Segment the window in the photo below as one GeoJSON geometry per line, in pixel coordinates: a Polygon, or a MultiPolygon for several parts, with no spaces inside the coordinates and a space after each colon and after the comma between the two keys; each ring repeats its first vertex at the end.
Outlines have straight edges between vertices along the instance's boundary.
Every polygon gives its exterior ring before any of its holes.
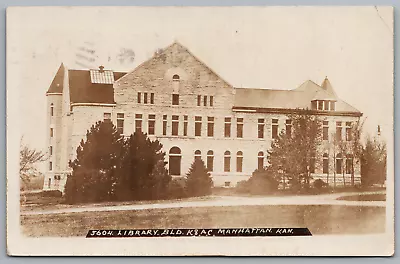
{"type": "Polygon", "coordinates": [[[48,188],[52,187],[51,186],[51,178],[49,178],[48,181],[48,188]]]}
{"type": "Polygon", "coordinates": [[[262,170],[264,167],[264,154],[261,150],[259,153],[258,151],[258,158],[257,156],[258,160],[258,170],[262,170]]]}
{"type": "Polygon", "coordinates": [[[353,164],[353,158],[351,154],[347,154],[346,157],[346,174],[352,174],[353,166],[352,168],[353,164]]]}
{"type": "Polygon", "coordinates": [[[202,122],[202,117],[200,116],[196,116],[195,119],[195,136],[201,136],[202,122]]]}
{"type": "Polygon", "coordinates": [[[278,138],[278,119],[272,119],[272,138],[274,139],[278,138]]]}
{"type": "Polygon", "coordinates": [[[198,95],[197,98],[197,106],[200,106],[201,104],[201,95],[198,95]]]}
{"type": "Polygon", "coordinates": [[[258,138],[264,138],[264,132],[265,120],[263,119],[258,119],[258,138]]]}
{"type": "Polygon", "coordinates": [[[317,101],[317,106],[318,110],[323,110],[323,101],[317,101]]]}
{"type": "Polygon", "coordinates": [[[197,160],[201,159],[201,151],[200,150],[196,150],[194,156],[195,160],[197,160]]]}
{"type": "Polygon", "coordinates": [[[224,181],[224,186],[226,187],[230,187],[231,183],[230,181],[226,181],[225,183],[224,181]]]}
{"type": "Polygon", "coordinates": [[[50,128],[50,137],[53,137],[54,135],[54,129],[52,128],[50,128]]]}
{"type": "Polygon", "coordinates": [[[50,107],[50,116],[53,116],[54,114],[54,109],[53,102],[50,107]]]}
{"type": "Polygon", "coordinates": [[[179,94],[173,94],[172,97],[172,105],[179,105],[179,94]]]}
{"type": "Polygon", "coordinates": [[[142,131],[142,114],[136,114],[135,117],[135,132],[139,133],[140,132],[142,131]]]}
{"type": "Polygon", "coordinates": [[[329,140],[329,121],[323,121],[323,140],[329,140]]]}
{"type": "Polygon", "coordinates": [[[329,172],[329,162],[328,155],[329,154],[325,153],[323,155],[323,172],[324,174],[328,174],[329,172]]]}
{"type": "Polygon", "coordinates": [[[176,74],[172,76],[174,77],[172,78],[174,82],[175,81],[179,81],[180,80],[180,76],[176,74]]]}
{"type": "Polygon", "coordinates": [[[207,96],[204,96],[204,98],[203,102],[204,106],[207,106],[207,96]]]}
{"type": "Polygon", "coordinates": [[[53,164],[50,160],[49,165],[49,171],[52,171],[53,167],[53,164]]]}
{"type": "Polygon", "coordinates": [[[231,137],[231,119],[230,117],[226,117],[225,119],[224,132],[224,136],[227,137],[231,137]]]}
{"type": "Polygon", "coordinates": [[[341,141],[342,139],[342,122],[338,122],[340,121],[336,122],[336,137],[337,141],[341,141]]]}
{"type": "Polygon", "coordinates": [[[239,138],[243,138],[243,118],[237,118],[237,137],[239,138]]]}
{"type": "Polygon", "coordinates": [[[311,105],[312,110],[316,110],[317,108],[317,101],[313,101],[312,100],[311,105]]]}
{"type": "Polygon", "coordinates": [[[210,95],[210,99],[209,103],[210,101],[210,106],[213,107],[214,100],[212,99],[215,97],[211,96],[210,95]]]}
{"type": "Polygon", "coordinates": [[[103,119],[105,120],[103,121],[110,121],[111,119],[111,113],[104,113],[103,119]]]}
{"type": "Polygon", "coordinates": [[[163,115],[163,135],[166,135],[167,131],[167,115],[163,115]]]}
{"type": "Polygon", "coordinates": [[[181,174],[181,150],[177,147],[172,147],[169,152],[169,167],[170,175],[177,176],[181,174]]]}
{"type": "Polygon", "coordinates": [[[149,114],[148,117],[148,134],[151,135],[155,135],[155,115],[153,114],[149,114]]]}
{"type": "Polygon", "coordinates": [[[53,153],[53,147],[51,145],[49,148],[49,154],[52,155],[53,153]]]}
{"type": "Polygon", "coordinates": [[[311,173],[315,173],[315,164],[316,162],[315,153],[313,153],[310,159],[310,163],[309,172],[311,173]]]}
{"type": "Polygon", "coordinates": [[[148,93],[144,93],[144,101],[143,99],[145,105],[146,104],[148,103],[148,93]]]}
{"type": "Polygon", "coordinates": [[[225,151],[224,156],[224,172],[230,172],[230,163],[231,155],[229,151],[225,151]]]}
{"type": "Polygon", "coordinates": [[[335,102],[334,101],[330,101],[330,111],[335,111],[335,102]]]}
{"type": "Polygon", "coordinates": [[[328,111],[326,110],[329,110],[329,101],[323,101],[324,109],[324,110],[328,111]]]}
{"type": "Polygon", "coordinates": [[[351,141],[352,139],[352,123],[350,122],[346,122],[346,141],[351,141]]]}
{"type": "Polygon", "coordinates": [[[172,135],[176,136],[178,135],[179,127],[179,116],[175,115],[173,115],[172,118],[172,135]]]}
{"type": "Polygon", "coordinates": [[[207,136],[209,137],[213,137],[214,135],[214,117],[208,117],[207,130],[207,136]]]}
{"type": "Polygon", "coordinates": [[[117,113],[117,130],[119,134],[123,134],[124,132],[124,114],[122,113],[117,113]]]}
{"type": "Polygon", "coordinates": [[[150,104],[154,104],[154,93],[151,93],[150,96],[150,104]]]}
{"type": "Polygon", "coordinates": [[[188,128],[188,117],[186,114],[184,117],[184,128],[183,135],[186,136],[187,136],[188,128]]]}
{"type": "Polygon", "coordinates": [[[288,119],[286,121],[286,133],[287,137],[291,137],[292,133],[292,120],[288,119]]]}
{"type": "Polygon", "coordinates": [[[141,92],[138,92],[137,95],[137,103],[141,103],[141,92]]]}
{"type": "Polygon", "coordinates": [[[337,174],[341,174],[342,172],[342,156],[339,152],[339,154],[337,154],[336,159],[336,172],[337,174]]]}
{"type": "Polygon", "coordinates": [[[236,171],[238,172],[242,172],[243,164],[243,153],[242,151],[238,151],[237,153],[236,164],[236,171]]]}
{"type": "Polygon", "coordinates": [[[207,167],[208,171],[213,171],[213,165],[214,159],[214,155],[212,150],[209,150],[207,153],[207,167]]]}

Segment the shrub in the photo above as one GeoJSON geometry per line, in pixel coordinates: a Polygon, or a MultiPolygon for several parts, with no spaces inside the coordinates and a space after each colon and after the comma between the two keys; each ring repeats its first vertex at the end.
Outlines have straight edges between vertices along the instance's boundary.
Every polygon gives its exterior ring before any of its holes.
{"type": "Polygon", "coordinates": [[[203,196],[211,194],[211,189],[213,185],[213,180],[212,182],[211,176],[206,167],[202,159],[196,158],[192,164],[187,175],[186,181],[186,185],[187,195],[192,196],[203,196]]]}
{"type": "Polygon", "coordinates": [[[62,197],[62,192],[58,190],[44,190],[46,191],[42,191],[41,194],[42,197],[62,197]]]}
{"type": "Polygon", "coordinates": [[[314,188],[319,189],[317,190],[321,190],[321,189],[326,187],[327,185],[323,180],[319,179],[315,180],[313,184],[314,188]]]}
{"type": "Polygon", "coordinates": [[[237,187],[237,191],[239,192],[243,192],[253,194],[270,194],[275,192],[278,188],[278,182],[274,177],[272,173],[267,169],[262,169],[264,170],[258,170],[254,171],[252,175],[249,179],[250,180],[238,182],[237,187]]]}
{"type": "Polygon", "coordinates": [[[187,196],[184,182],[179,180],[171,180],[168,185],[168,197],[166,198],[173,199],[179,199],[184,198],[187,196]]]}

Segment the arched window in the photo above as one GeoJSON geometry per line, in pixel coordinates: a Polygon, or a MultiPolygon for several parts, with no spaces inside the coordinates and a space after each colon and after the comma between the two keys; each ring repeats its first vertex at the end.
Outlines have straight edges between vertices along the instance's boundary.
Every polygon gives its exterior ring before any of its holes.
{"type": "Polygon", "coordinates": [[[213,167],[214,155],[212,150],[209,150],[207,153],[207,168],[209,171],[213,171],[213,167]]]}
{"type": "Polygon", "coordinates": [[[201,151],[200,150],[196,150],[194,155],[195,159],[195,160],[200,159],[201,159],[201,151]]]}
{"type": "Polygon", "coordinates": [[[51,103],[50,108],[50,116],[53,116],[54,114],[54,107],[53,103],[51,103]]]}
{"type": "Polygon", "coordinates": [[[172,78],[174,82],[175,81],[179,81],[180,80],[180,76],[178,74],[174,74],[172,78]]]}
{"type": "Polygon", "coordinates": [[[258,151],[258,170],[262,170],[264,167],[264,152],[260,151],[259,153],[258,151]]]}
{"type": "Polygon", "coordinates": [[[353,156],[351,154],[347,154],[346,157],[346,174],[352,174],[353,166],[353,156]]]}
{"type": "Polygon", "coordinates": [[[336,173],[341,174],[342,172],[342,161],[343,163],[342,154],[340,153],[336,155],[336,173]]]}
{"type": "Polygon", "coordinates": [[[238,151],[237,153],[236,164],[236,171],[238,172],[242,172],[243,162],[243,153],[242,151],[238,151]]]}
{"type": "Polygon", "coordinates": [[[224,156],[224,172],[230,172],[230,165],[231,155],[230,151],[225,151],[224,156]]]}
{"type": "Polygon", "coordinates": [[[323,173],[328,174],[329,172],[329,162],[328,155],[329,154],[325,153],[323,155],[323,173]]]}
{"type": "Polygon", "coordinates": [[[181,175],[181,150],[177,147],[172,147],[169,152],[169,170],[171,175],[181,175]]]}

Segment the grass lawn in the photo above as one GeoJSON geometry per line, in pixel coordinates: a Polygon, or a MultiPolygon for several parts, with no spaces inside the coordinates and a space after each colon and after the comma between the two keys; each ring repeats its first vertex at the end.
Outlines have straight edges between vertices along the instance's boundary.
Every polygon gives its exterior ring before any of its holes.
{"type": "Polygon", "coordinates": [[[336,200],[354,201],[386,201],[386,194],[359,194],[361,195],[356,195],[341,197],[340,197],[336,200]]]}
{"type": "Polygon", "coordinates": [[[327,205],[310,205],[304,206],[282,205],[264,205],[262,206],[240,206],[181,208],[157,209],[125,211],[69,213],[41,215],[21,215],[21,223],[23,234],[30,236],[86,236],[89,229],[136,229],[159,228],[231,228],[254,227],[308,227],[313,234],[360,234],[385,232],[385,207],[370,207],[327,205]]]}

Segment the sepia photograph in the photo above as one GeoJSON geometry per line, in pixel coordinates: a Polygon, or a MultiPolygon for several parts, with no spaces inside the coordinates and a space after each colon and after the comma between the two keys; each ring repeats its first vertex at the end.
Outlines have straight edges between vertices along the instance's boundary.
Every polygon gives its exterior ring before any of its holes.
{"type": "Polygon", "coordinates": [[[346,7],[260,7],[13,7],[7,9],[7,242],[9,255],[128,255],[133,256],[156,255],[223,255],[227,256],[268,255],[273,256],[320,255],[389,256],[394,254],[393,8],[372,6],[346,7]]]}

